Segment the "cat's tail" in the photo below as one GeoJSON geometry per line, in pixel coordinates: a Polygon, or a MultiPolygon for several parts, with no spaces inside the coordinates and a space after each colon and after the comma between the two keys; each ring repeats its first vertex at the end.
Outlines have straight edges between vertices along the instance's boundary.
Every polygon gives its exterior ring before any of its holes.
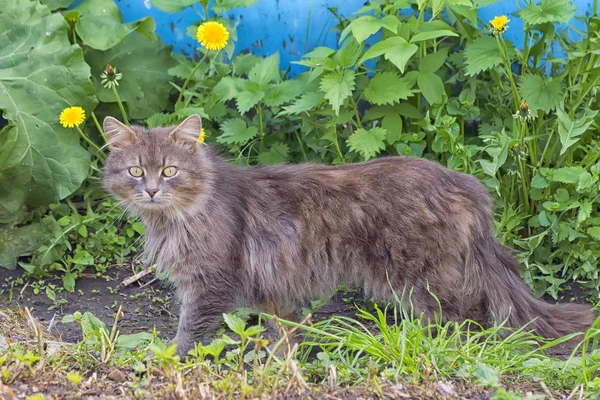
{"type": "Polygon", "coordinates": [[[483,299],[488,318],[492,318],[498,323],[505,321],[507,326],[514,328],[521,328],[528,323],[526,330],[533,330],[537,335],[547,338],[557,338],[576,332],[586,332],[595,320],[596,314],[590,306],[581,304],[552,304],[538,299],[520,278],[518,264],[509,252],[505,249],[491,236],[472,247],[469,253],[465,281],[465,294],[477,296],[473,298],[483,299]]]}

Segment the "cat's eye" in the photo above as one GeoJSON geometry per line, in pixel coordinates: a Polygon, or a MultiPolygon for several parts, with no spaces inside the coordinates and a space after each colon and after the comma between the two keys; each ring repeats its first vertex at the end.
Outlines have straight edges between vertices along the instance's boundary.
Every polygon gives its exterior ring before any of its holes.
{"type": "Polygon", "coordinates": [[[141,177],[143,174],[143,170],[141,167],[135,166],[134,167],[130,167],[129,170],[130,175],[134,177],[141,177]]]}
{"type": "Polygon", "coordinates": [[[166,177],[173,177],[177,172],[177,168],[173,166],[170,166],[165,168],[164,167],[163,174],[166,177]]]}

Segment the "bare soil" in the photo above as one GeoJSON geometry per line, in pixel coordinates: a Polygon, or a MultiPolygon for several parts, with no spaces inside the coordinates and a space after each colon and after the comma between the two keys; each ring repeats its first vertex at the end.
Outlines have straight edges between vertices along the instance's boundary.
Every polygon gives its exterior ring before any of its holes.
{"type": "MultiPolygon", "coordinates": [[[[78,279],[73,293],[65,291],[57,293],[57,303],[46,296],[43,290],[35,295],[33,284],[18,285],[11,290],[10,280],[21,276],[21,272],[0,269],[0,273],[7,278],[0,281],[0,309],[18,309],[29,308],[33,316],[40,321],[49,332],[57,334],[61,340],[68,342],[76,342],[82,339],[80,327],[76,324],[65,324],[60,322],[65,315],[88,311],[104,322],[107,326],[111,326],[118,308],[121,304],[123,315],[119,321],[119,329],[122,334],[128,334],[157,329],[161,337],[169,340],[176,332],[179,304],[174,297],[174,290],[168,283],[153,279],[154,275],[149,275],[128,286],[119,288],[119,283],[135,274],[132,269],[124,266],[110,268],[106,275],[85,274],[78,279]]],[[[325,305],[313,314],[313,320],[327,319],[333,315],[353,316],[356,312],[355,303],[361,302],[360,293],[338,293],[325,305]]]]}

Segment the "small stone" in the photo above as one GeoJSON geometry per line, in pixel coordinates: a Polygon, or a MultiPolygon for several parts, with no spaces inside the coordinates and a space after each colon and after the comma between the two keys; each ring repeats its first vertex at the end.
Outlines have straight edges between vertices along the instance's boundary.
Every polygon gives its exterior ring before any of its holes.
{"type": "Polygon", "coordinates": [[[122,383],[126,381],[127,381],[127,379],[124,373],[117,369],[113,369],[108,375],[108,379],[109,379],[115,382],[122,383]]]}
{"type": "Polygon", "coordinates": [[[3,352],[8,350],[8,342],[7,337],[0,333],[0,352],[3,352]]]}
{"type": "Polygon", "coordinates": [[[392,399],[396,400],[399,399],[409,398],[410,396],[406,391],[405,393],[404,387],[401,383],[397,383],[386,388],[385,391],[386,397],[392,399]]]}
{"type": "Polygon", "coordinates": [[[455,392],[453,387],[451,383],[447,382],[440,381],[436,383],[435,388],[438,393],[439,394],[444,397],[449,396],[454,396],[455,392]]]}

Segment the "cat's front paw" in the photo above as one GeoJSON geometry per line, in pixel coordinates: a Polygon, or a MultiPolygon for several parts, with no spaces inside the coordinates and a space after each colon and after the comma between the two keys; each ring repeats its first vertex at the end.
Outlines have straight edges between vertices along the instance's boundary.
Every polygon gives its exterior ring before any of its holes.
{"type": "Polygon", "coordinates": [[[182,338],[175,337],[169,341],[169,346],[173,344],[177,345],[176,349],[176,353],[183,362],[188,356],[188,352],[195,347],[195,343],[190,339],[182,338]]]}

